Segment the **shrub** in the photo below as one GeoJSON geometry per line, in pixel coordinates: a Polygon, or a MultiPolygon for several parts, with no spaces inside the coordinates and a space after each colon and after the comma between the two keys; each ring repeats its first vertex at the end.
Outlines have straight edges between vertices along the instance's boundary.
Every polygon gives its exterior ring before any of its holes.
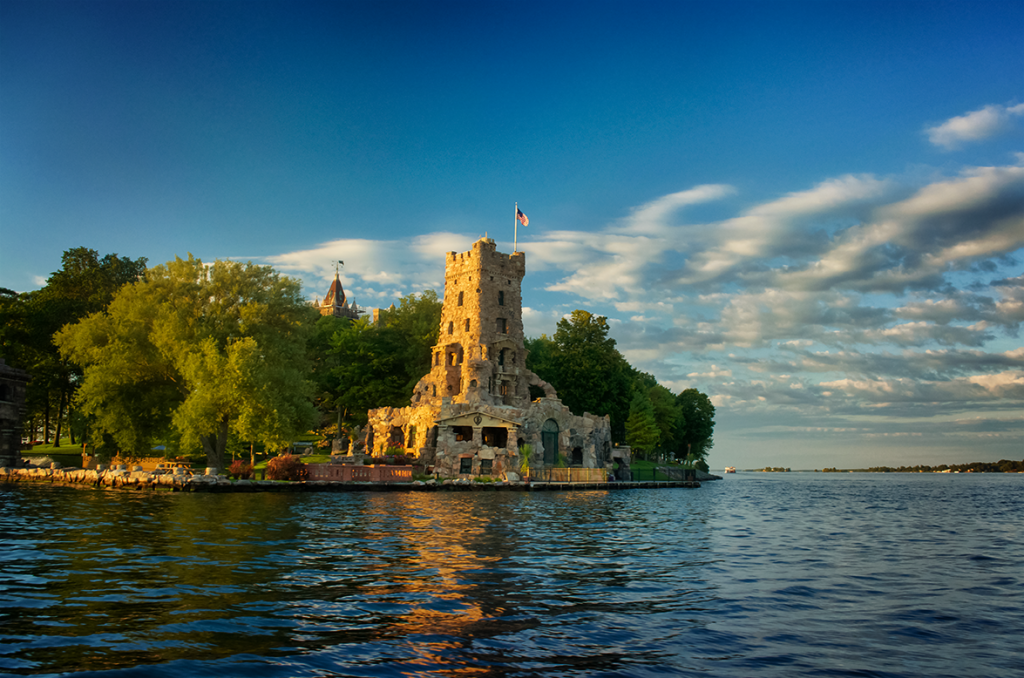
{"type": "Polygon", "coordinates": [[[308,470],[303,462],[297,457],[293,455],[282,455],[270,460],[267,465],[267,477],[272,480],[279,480],[300,481],[308,479],[308,470]]]}
{"type": "Polygon", "coordinates": [[[530,457],[533,452],[533,446],[527,443],[519,447],[520,459],[520,464],[519,468],[521,476],[528,476],[530,469],[530,457]]]}
{"type": "Polygon", "coordinates": [[[251,464],[243,460],[239,459],[232,462],[228,470],[230,475],[231,475],[238,479],[247,479],[251,477],[253,472],[251,464]]]}

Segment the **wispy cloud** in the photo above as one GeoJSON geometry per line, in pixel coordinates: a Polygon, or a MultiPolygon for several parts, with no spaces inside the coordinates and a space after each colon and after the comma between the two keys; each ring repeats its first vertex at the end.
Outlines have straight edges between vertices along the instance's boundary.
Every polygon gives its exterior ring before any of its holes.
{"type": "Polygon", "coordinates": [[[975,111],[951,118],[940,124],[926,129],[925,131],[931,143],[949,150],[957,148],[967,142],[981,141],[1003,132],[1010,128],[1015,118],[1024,115],[1024,104],[1009,106],[992,104],[975,111]]]}
{"type": "MultiPolygon", "coordinates": [[[[528,233],[524,320],[529,336],[553,332],[559,317],[579,306],[608,317],[619,347],[632,364],[675,390],[696,386],[709,393],[737,430],[756,426],[763,434],[858,437],[963,436],[965,431],[986,430],[1005,441],[1024,440],[1024,424],[1006,414],[1024,408],[1024,351],[1017,340],[1024,314],[1024,156],[1020,164],[965,168],[953,176],[904,176],[844,175],[738,210],[736,215],[712,223],[688,219],[687,207],[716,200],[743,200],[736,188],[723,184],[702,185],[654,198],[596,230],[563,228],[528,233]]],[[[410,243],[361,239],[339,240],[271,258],[269,262],[326,288],[336,259],[346,260],[342,282],[368,305],[429,287],[443,290],[443,253],[467,249],[474,236],[436,231],[410,243]]],[[[1016,108],[1003,108],[1000,115],[1017,115],[1016,108]]],[[[965,134],[963,124],[948,126],[965,134]]]]}

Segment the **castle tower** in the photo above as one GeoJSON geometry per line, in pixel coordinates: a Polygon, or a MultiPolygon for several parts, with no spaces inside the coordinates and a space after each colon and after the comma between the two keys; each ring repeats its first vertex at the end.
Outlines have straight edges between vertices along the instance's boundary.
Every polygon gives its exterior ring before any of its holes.
{"type": "Polygon", "coordinates": [[[383,407],[369,411],[364,449],[378,455],[397,448],[418,458],[419,462],[445,477],[514,474],[520,467],[520,445],[529,444],[532,449],[531,468],[555,464],[563,453],[569,464],[587,468],[611,467],[610,419],[584,413],[576,416],[563,405],[552,387],[526,368],[521,286],[525,271],[525,253],[497,253],[494,240],[481,237],[468,252],[446,254],[445,287],[438,344],[433,349],[430,372],[417,383],[408,408],[383,407]],[[531,401],[530,386],[537,387],[543,396],[531,401]]]}
{"type": "Polygon", "coordinates": [[[470,251],[461,253],[449,252],[446,256],[445,286],[439,341],[434,348],[431,372],[421,383],[420,395],[430,399],[451,397],[453,402],[475,402],[522,407],[529,401],[529,393],[525,367],[526,353],[523,334],[521,284],[525,273],[525,254],[520,252],[509,255],[497,252],[494,241],[483,237],[475,243],[470,251]],[[421,386],[430,386],[428,392],[421,386]]]}

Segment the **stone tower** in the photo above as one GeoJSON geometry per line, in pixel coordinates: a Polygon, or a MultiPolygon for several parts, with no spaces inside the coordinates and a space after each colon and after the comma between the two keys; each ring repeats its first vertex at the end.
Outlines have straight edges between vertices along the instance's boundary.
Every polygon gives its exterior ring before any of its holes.
{"type": "Polygon", "coordinates": [[[523,407],[529,402],[529,380],[525,365],[526,356],[522,319],[521,283],[525,273],[525,253],[519,252],[509,255],[497,252],[494,240],[480,238],[469,252],[449,252],[446,256],[445,286],[439,340],[433,351],[431,371],[417,387],[418,402],[433,401],[448,397],[454,402],[475,402],[523,407]]]}
{"type": "Polygon", "coordinates": [[[606,416],[574,415],[561,403],[552,387],[527,368],[523,329],[521,285],[525,272],[525,253],[498,253],[493,239],[481,238],[467,252],[446,254],[445,287],[438,344],[433,348],[430,372],[415,385],[410,407],[374,409],[368,413],[366,450],[376,456],[395,449],[418,458],[420,463],[444,477],[488,476],[514,473],[520,469],[522,445],[532,445],[531,469],[556,464],[563,458],[569,465],[590,468],[611,468],[610,422],[606,416]],[[530,386],[536,386],[541,397],[530,400],[530,386]]]}

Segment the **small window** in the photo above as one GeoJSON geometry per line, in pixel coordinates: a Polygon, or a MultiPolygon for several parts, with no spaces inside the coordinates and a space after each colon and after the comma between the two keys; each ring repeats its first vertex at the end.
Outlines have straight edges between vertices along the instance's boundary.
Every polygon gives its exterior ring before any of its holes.
{"type": "Polygon", "coordinates": [[[493,460],[489,459],[482,459],[480,462],[480,475],[490,475],[492,472],[493,464],[493,460]]]}
{"type": "Polygon", "coordinates": [[[449,322],[448,329],[448,335],[452,335],[454,331],[454,326],[453,322],[449,322]]]}
{"type": "Polygon", "coordinates": [[[460,474],[472,474],[472,458],[468,457],[460,458],[460,474]]]}
{"type": "Polygon", "coordinates": [[[508,429],[501,427],[482,427],[482,441],[485,446],[503,448],[507,446],[508,438],[508,429]]]}
{"type": "Polygon", "coordinates": [[[435,398],[437,394],[437,392],[436,385],[432,385],[432,394],[435,398]]]}
{"type": "Polygon", "coordinates": [[[459,306],[463,306],[464,294],[461,290],[458,296],[458,300],[457,305],[459,306]]]}
{"type": "Polygon", "coordinates": [[[505,298],[504,295],[504,291],[499,291],[498,294],[498,302],[499,306],[504,306],[504,302],[505,298]]]}
{"type": "Polygon", "coordinates": [[[416,426],[409,426],[407,436],[407,441],[406,448],[416,448],[416,426]]]}
{"type": "Polygon", "coordinates": [[[465,321],[465,331],[468,332],[470,331],[470,321],[471,320],[467,319],[465,321]]]}
{"type": "Polygon", "coordinates": [[[507,323],[505,318],[498,318],[496,324],[496,329],[499,334],[507,334],[507,323]]]}

